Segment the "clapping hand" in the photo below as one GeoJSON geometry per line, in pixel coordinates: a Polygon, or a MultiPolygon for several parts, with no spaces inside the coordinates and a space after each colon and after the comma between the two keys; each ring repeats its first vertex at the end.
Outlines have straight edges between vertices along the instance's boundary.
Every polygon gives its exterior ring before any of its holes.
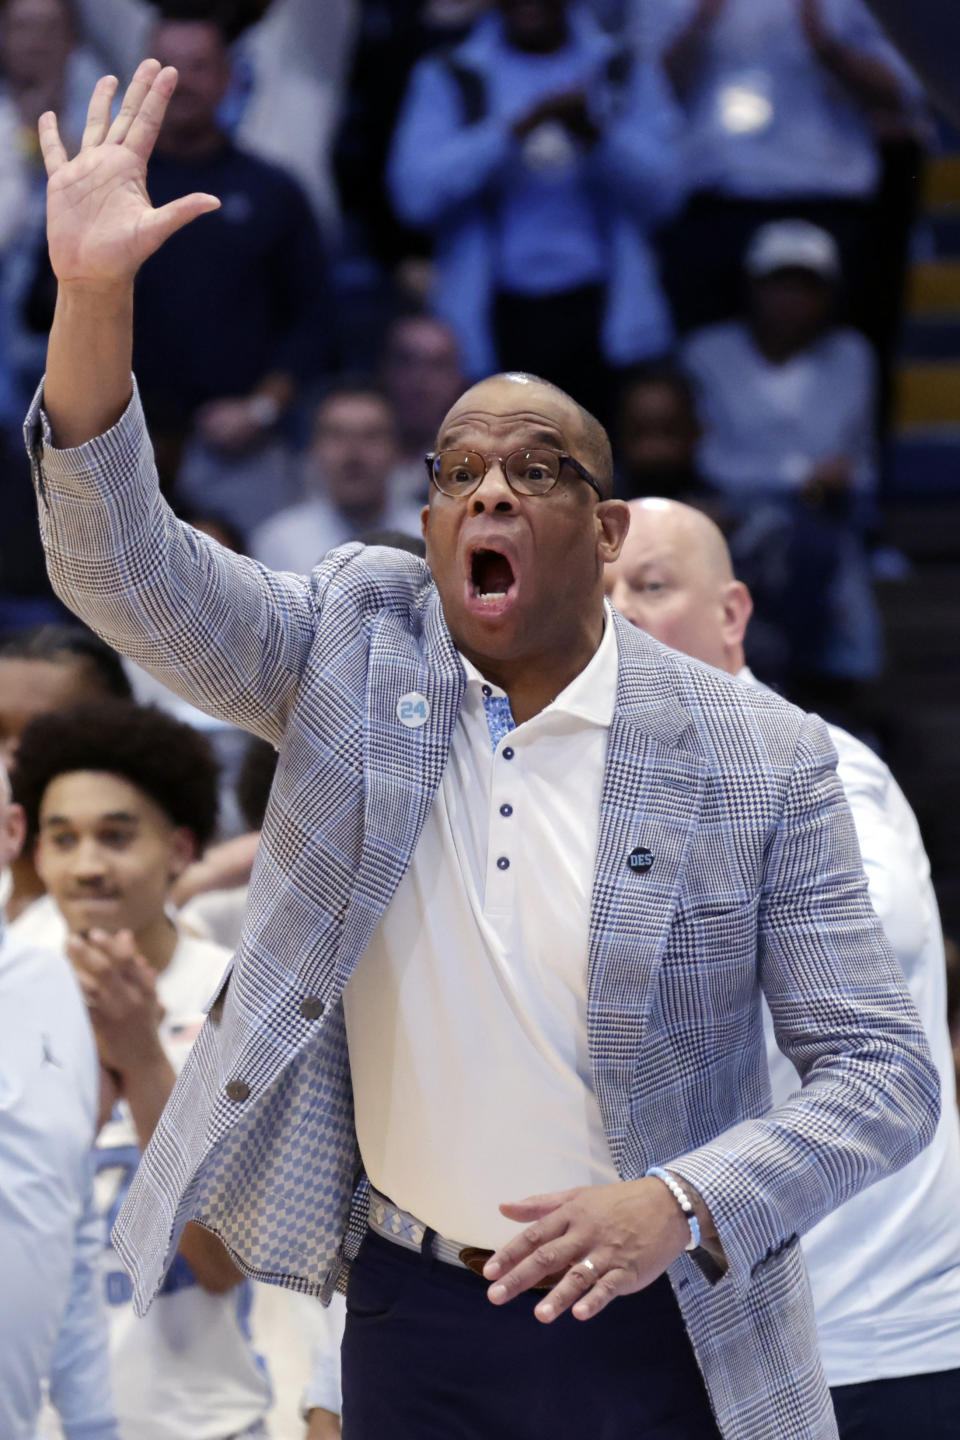
{"type": "Polygon", "coordinates": [[[146,168],[177,80],[177,71],[152,59],[141,62],[125,94],[119,113],[111,123],[110,112],[118,81],[113,76],[99,79],[90,101],[79,154],[70,159],[61,140],[55,115],[48,110],[39,119],[39,141],[48,177],[47,228],[51,265],[62,286],[105,293],[130,282],[145,260],[177,229],[220,206],[216,197],[197,192],[154,209],[146,189],[146,168]]]}
{"type": "Polygon", "coordinates": [[[550,121],[562,124],[571,135],[591,145],[599,138],[600,132],[589,112],[588,97],[583,90],[572,90],[545,97],[514,124],[513,131],[516,138],[523,139],[540,125],[550,121]]]}
{"type": "Polygon", "coordinates": [[[84,935],[71,935],[67,942],[67,951],[88,1007],[102,1065],[123,1081],[123,1077],[146,1062],[164,1057],[158,1032],[164,1011],[157,997],[155,976],[147,961],[137,953],[132,932],[121,931],[114,935],[95,929],[84,935]]]}

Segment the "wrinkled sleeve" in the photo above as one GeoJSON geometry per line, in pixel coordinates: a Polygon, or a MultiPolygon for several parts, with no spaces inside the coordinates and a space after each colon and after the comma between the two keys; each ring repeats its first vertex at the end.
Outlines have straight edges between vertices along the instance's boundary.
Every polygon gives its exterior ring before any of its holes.
{"type": "Polygon", "coordinates": [[[836,773],[836,757],[821,720],[808,715],[802,729],[784,810],[768,851],[759,920],[759,979],[772,1016],[778,1046],[800,1073],[803,1090],[766,1115],[741,1122],[706,1145],[676,1159],[670,1166],[699,1189],[713,1216],[727,1261],[726,1279],[744,1288],[759,1268],[845,1200],[874,1181],[906,1164],[931,1141],[939,1115],[939,1080],[918,1015],[899,968],[870,903],[853,822],[836,773]]]}
{"type": "Polygon", "coordinates": [[[354,544],[334,552],[310,577],[273,573],[249,558],[237,555],[177,519],[160,494],[153,456],[137,391],[115,427],[75,449],[57,449],[41,406],[42,386],[29,412],[24,428],[39,506],[40,527],[52,587],[68,607],[108,643],[202,710],[278,745],[317,630],[328,580],[359,549],[354,544]]]}

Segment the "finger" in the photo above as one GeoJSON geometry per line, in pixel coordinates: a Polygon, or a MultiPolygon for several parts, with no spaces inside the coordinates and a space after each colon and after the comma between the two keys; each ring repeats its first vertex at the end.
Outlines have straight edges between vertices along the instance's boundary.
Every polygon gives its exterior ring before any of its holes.
{"type": "Polygon", "coordinates": [[[124,95],[119,112],[110,126],[106,138],[108,143],[121,143],[127,136],[134,119],[139,112],[148,92],[161,69],[160,62],[154,59],[146,59],[140,63],[131,80],[124,95]]]}
{"type": "Polygon", "coordinates": [[[169,100],[175,90],[178,76],[174,67],[168,66],[159,70],[148,87],[138,110],[132,118],[123,143],[137,154],[144,163],[148,161],[160,130],[169,100]]]}
{"type": "Polygon", "coordinates": [[[535,1251],[541,1244],[554,1240],[564,1233],[569,1223],[568,1218],[562,1211],[554,1211],[513,1238],[506,1246],[494,1253],[484,1267],[484,1277],[494,1280],[535,1251]]]}
{"type": "Polygon", "coordinates": [[[81,149],[87,149],[102,143],[110,124],[110,110],[112,101],[118,86],[118,79],[113,76],[103,76],[97,82],[92,93],[87,112],[85,126],[81,142],[81,149]]]}
{"type": "Polygon", "coordinates": [[[60,136],[55,112],[47,111],[40,116],[38,123],[38,136],[40,148],[48,178],[52,176],[69,160],[60,136]]]}
{"type": "MultiPolygon", "coordinates": [[[[567,1234],[555,1240],[547,1241],[529,1256],[504,1273],[488,1292],[488,1297],[493,1304],[506,1303],[532,1287],[551,1284],[570,1270],[584,1253],[584,1242],[582,1236],[567,1234]]],[[[572,1298],[576,1298],[593,1282],[584,1271],[584,1279],[572,1298]]]]}
{"type": "Polygon", "coordinates": [[[631,1293],[636,1287],[636,1282],[632,1281],[627,1271],[620,1269],[612,1269],[602,1276],[584,1296],[574,1304],[572,1312],[574,1317],[580,1321],[590,1319],[602,1310],[614,1299],[621,1295],[631,1293]]]}
{"type": "Polygon", "coordinates": [[[213,212],[220,207],[220,201],[217,197],[199,192],[189,195],[170,202],[151,213],[144,222],[144,228],[155,248],[159,248],[173,233],[202,215],[213,212]]]}
{"type": "Polygon", "coordinates": [[[87,941],[100,948],[114,963],[132,962],[136,955],[135,943],[133,933],[128,929],[122,929],[115,932],[111,932],[95,927],[88,932],[87,941]]]}
{"type": "Polygon", "coordinates": [[[98,982],[103,980],[113,971],[113,963],[111,958],[102,948],[83,936],[73,934],[68,936],[66,943],[66,951],[76,971],[98,982]]]}
{"type": "Polygon", "coordinates": [[[509,1218],[529,1222],[539,1219],[553,1212],[560,1206],[572,1199],[578,1192],[579,1187],[574,1189],[531,1196],[515,1202],[504,1202],[497,1208],[509,1218]]]}
{"type": "MultiPolygon", "coordinates": [[[[616,1292],[616,1279],[608,1282],[608,1274],[616,1278],[624,1273],[618,1270],[605,1271],[610,1258],[601,1252],[593,1252],[594,1268],[587,1267],[582,1260],[570,1266],[566,1274],[536,1306],[534,1312],[537,1319],[544,1323],[549,1323],[571,1307],[584,1304],[589,1296],[600,1289],[607,1294],[607,1304],[616,1292]]],[[[589,1318],[585,1314],[580,1318],[589,1318]]]]}

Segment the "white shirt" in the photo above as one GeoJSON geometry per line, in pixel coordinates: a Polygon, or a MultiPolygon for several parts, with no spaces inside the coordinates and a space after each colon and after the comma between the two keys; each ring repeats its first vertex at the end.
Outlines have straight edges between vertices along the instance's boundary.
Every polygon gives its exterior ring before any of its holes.
{"type": "Polygon", "coordinates": [[[875,364],[869,344],[859,332],[841,327],[830,330],[797,355],[781,364],[772,364],[757,348],[746,324],[734,321],[705,327],[693,333],[683,347],[683,364],[696,382],[704,431],[698,456],[705,475],[728,494],[738,499],[760,492],[796,493],[820,461],[841,456],[851,462],[853,489],[869,493],[875,485],[875,364]]]}
{"type": "Polygon", "coordinates": [[[445,1237],[492,1249],[516,1233],[516,1225],[498,1214],[498,1203],[540,1192],[616,1181],[591,1075],[586,1022],[589,919],[605,755],[617,686],[617,646],[609,618],[601,644],[588,665],[547,708],[492,743],[483,701],[503,712],[507,697],[464,660],[467,684],[444,775],[411,864],[344,992],[358,1141],[372,1185],[445,1237]]]}
{"type": "MultiPolygon", "coordinates": [[[[138,1318],[133,1312],[131,1282],[110,1242],[108,1233],[127,1192],[140,1157],[135,1127],[126,1102],[121,1101],[97,1138],[95,1197],[107,1230],[103,1261],[103,1285],[109,1313],[111,1361],[116,1411],[123,1440],[225,1440],[254,1425],[268,1412],[270,1388],[265,1370],[250,1341],[248,1321],[252,1298],[251,1282],[244,1282],[220,1296],[200,1288],[179,1256],[146,1317],[138,1318]]],[[[203,1007],[218,987],[231,953],[181,931],[172,959],[157,978],[157,995],[166,1012],[160,1028],[161,1043],[172,1066],[179,1073],[203,1022],[203,1007]]],[[[17,925],[34,936],[45,930],[49,943],[62,946],[67,933],[61,915],[48,896],[24,912],[17,925]]]]}
{"type": "MultiPolygon", "coordinates": [[[[332,548],[358,538],[357,531],[346,516],[322,496],[313,496],[272,516],[255,529],[250,540],[250,555],[273,570],[308,574],[332,548]]],[[[411,504],[398,503],[390,498],[379,518],[364,529],[398,531],[417,539],[421,534],[420,509],[411,504]]]]}
{"type": "MultiPolygon", "coordinates": [[[[90,1150],[96,1125],[98,1070],[92,1034],[80,992],[62,952],[5,933],[0,913],[0,1434],[4,1440],[32,1440],[41,1406],[41,1384],[49,1375],[59,1328],[70,1297],[78,1236],[90,1188],[90,1150]]],[[[84,1314],[82,1339],[91,1371],[90,1342],[107,1341],[102,1313],[94,1307],[84,1314]]],[[[109,1395],[92,1396],[91,1436],[111,1435],[109,1395]]]]}
{"type": "MultiPolygon", "coordinates": [[[[957,1198],[960,1194],[960,1136],[951,1045],[946,1020],[946,980],[942,934],[927,858],[914,814],[884,762],[859,740],[831,725],[829,734],[838,754],[838,773],[853,815],[872,902],[902,967],[941,1078],[942,1115],[932,1144],[910,1164],[844,1204],[805,1236],[802,1243],[812,1285],[823,1362],[830,1386],[960,1368],[960,1226],[957,1222],[957,1198]]],[[[775,1107],[798,1089],[798,1074],[777,1048],[768,1010],[764,1006],[768,1061],[775,1107]]]]}

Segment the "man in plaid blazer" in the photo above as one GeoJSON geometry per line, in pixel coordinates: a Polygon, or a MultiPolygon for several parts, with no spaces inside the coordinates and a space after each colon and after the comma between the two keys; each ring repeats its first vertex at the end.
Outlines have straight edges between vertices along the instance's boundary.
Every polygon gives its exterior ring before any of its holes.
{"type": "MultiPolygon", "coordinates": [[[[105,638],[209,711],[271,740],[281,751],[240,948],[147,1153],[115,1235],[145,1308],[192,1219],[248,1274],[328,1296],[359,1251],[369,1200],[357,1137],[343,992],[394,913],[392,903],[423,852],[468,721],[467,692],[479,664],[490,743],[509,762],[509,725],[532,723],[604,655],[614,677],[597,788],[599,814],[582,977],[590,1068],[581,1092],[597,1109],[612,1179],[503,1205],[525,1228],[482,1262],[490,1296],[430,1227],[419,1226],[420,1257],[381,1240],[381,1266],[403,1269],[417,1320],[381,1326],[379,1346],[354,1338],[346,1410],[348,1435],[515,1434],[582,1434],[825,1440],[836,1433],[819,1359],[798,1236],[859,1188],[912,1158],[934,1133],[939,1088],[918,1020],[868,900],[854,833],[822,722],[654,643],[602,609],[603,568],[625,536],[626,507],[609,499],[610,453],[603,432],[562,393],[524,377],[495,377],[464,395],[444,422],[426,531],[430,569],[409,555],[351,545],[331,553],[309,578],[273,574],[180,525],[162,501],[129,371],[133,273],[151,247],[215,202],[198,195],[153,212],[143,186],[144,166],[176,75],[145,61],[112,125],[110,81],[97,86],[81,155],[68,161],[51,115],[40,120],[50,184],[49,237],[60,290],[44,392],[26,422],[50,572],[58,591],[105,638]],[[761,990],[804,1090],[771,1112],[761,1026],[761,990]],[[558,1338],[526,1391],[509,1358],[534,1333],[558,1338]],[[471,1361],[483,1371],[482,1395],[450,1382],[471,1361]],[[421,1333],[431,1340],[393,1367],[389,1351],[421,1333]],[[418,1332],[441,1302],[456,1319],[418,1332]]],[[[351,1317],[357,1337],[394,1314],[379,1298],[351,1317]]],[[[416,1219],[376,1197],[398,1237],[416,1219]]],[[[559,843],[576,846],[575,821],[559,843]]]]}

